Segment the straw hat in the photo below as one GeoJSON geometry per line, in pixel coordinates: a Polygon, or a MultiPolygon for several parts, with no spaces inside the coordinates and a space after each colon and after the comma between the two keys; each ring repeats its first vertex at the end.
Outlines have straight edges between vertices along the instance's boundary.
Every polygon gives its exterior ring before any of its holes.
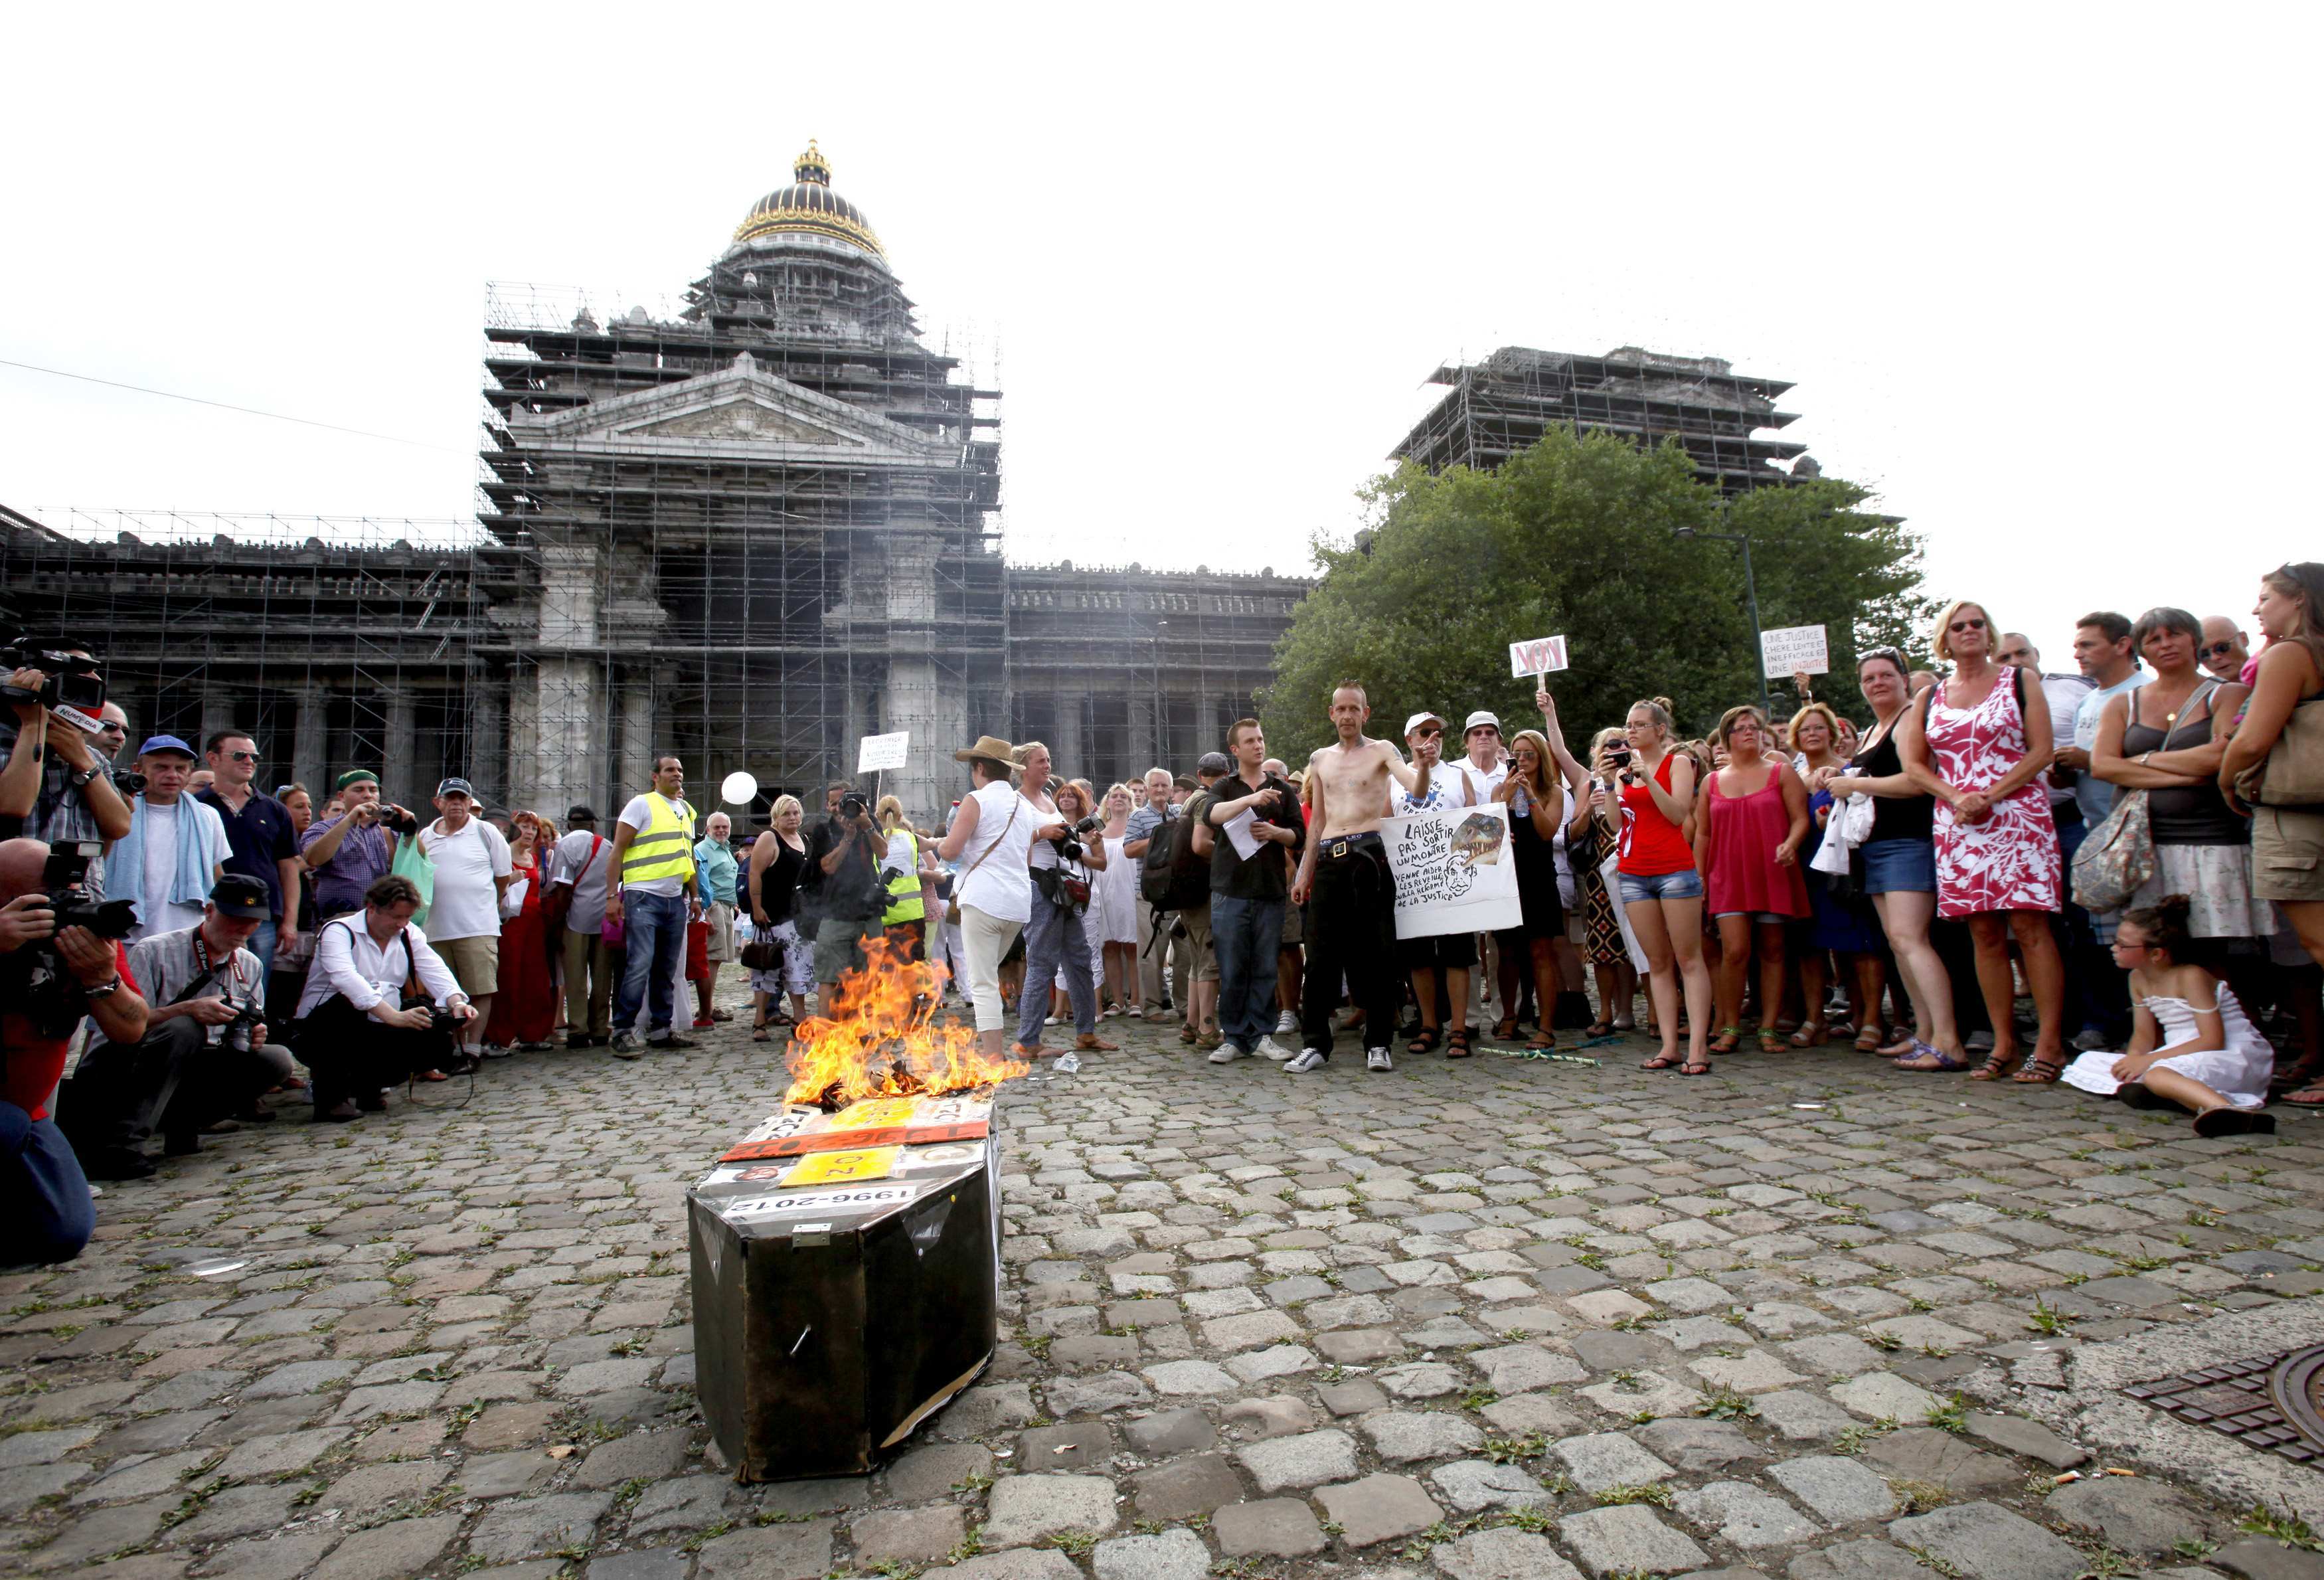
{"type": "Polygon", "coordinates": [[[973,746],[953,753],[954,762],[964,762],[982,760],[1005,772],[1012,772],[1017,766],[1011,755],[1014,749],[1009,743],[989,735],[980,736],[973,746]]]}

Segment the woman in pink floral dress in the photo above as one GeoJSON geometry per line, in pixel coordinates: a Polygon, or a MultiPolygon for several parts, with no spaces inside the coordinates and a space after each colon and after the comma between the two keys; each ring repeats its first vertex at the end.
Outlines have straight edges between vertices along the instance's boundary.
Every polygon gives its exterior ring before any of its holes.
{"type": "Polygon", "coordinates": [[[2014,1029],[2014,978],[2007,947],[2014,938],[2020,949],[2040,1025],[2032,1062],[2015,1079],[2043,1085],[2057,1081],[2066,1060],[2062,1041],[2063,971],[2047,914],[2059,910],[2061,875],[2056,832],[2040,775],[2052,761],[2050,717],[2041,685],[2020,670],[1993,661],[1998,633],[1980,605],[1960,600],[1947,609],[1933,630],[1932,652],[1955,665],[1951,676],[1909,707],[1895,731],[1904,772],[1933,796],[1939,916],[1967,920],[1975,945],[1977,975],[1995,1034],[1994,1051],[1972,1078],[1993,1081],[2009,1074],[2023,1058],[2014,1029]]]}

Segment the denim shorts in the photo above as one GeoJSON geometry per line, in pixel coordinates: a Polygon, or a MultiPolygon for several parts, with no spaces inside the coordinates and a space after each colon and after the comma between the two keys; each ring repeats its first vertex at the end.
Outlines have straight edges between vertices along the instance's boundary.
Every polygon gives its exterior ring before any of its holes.
{"type": "Polygon", "coordinates": [[[1756,923],[1789,923],[1808,919],[1769,911],[1748,912],[1738,910],[1714,913],[1713,920],[1739,917],[1748,917],[1756,923]]]}
{"type": "Polygon", "coordinates": [[[1701,873],[1692,868],[1666,873],[1641,876],[1624,873],[1618,874],[1622,901],[1626,904],[1662,899],[1701,898],[1705,892],[1701,873]]]}
{"type": "Polygon", "coordinates": [[[1910,837],[1877,840],[1859,846],[1864,863],[1866,892],[1875,895],[1893,892],[1937,892],[1933,844],[1910,837]]]}

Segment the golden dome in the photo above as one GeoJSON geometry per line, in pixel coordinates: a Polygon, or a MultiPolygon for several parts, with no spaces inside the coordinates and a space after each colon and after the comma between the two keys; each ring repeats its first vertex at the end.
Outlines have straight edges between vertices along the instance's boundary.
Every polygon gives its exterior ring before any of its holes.
{"type": "Polygon", "coordinates": [[[875,232],[859,208],[830,189],[830,164],[812,140],[794,164],[794,184],[762,196],[737,228],[733,239],[738,245],[761,236],[784,233],[805,233],[841,240],[884,259],[884,252],[875,232]]]}

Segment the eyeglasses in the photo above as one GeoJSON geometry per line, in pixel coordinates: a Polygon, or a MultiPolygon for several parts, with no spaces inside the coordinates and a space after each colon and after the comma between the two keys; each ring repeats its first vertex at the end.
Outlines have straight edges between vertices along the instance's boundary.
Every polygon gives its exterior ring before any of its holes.
{"type": "Polygon", "coordinates": [[[2223,641],[2203,645],[2198,649],[2199,658],[2209,659],[2226,656],[2234,651],[2235,644],[2231,642],[2223,641]]]}
{"type": "Polygon", "coordinates": [[[2116,950],[2144,950],[2151,946],[2144,942],[2127,940],[2117,936],[2111,943],[2110,947],[2116,950]]]}
{"type": "Polygon", "coordinates": [[[254,752],[230,751],[222,753],[233,762],[255,764],[261,760],[259,754],[254,752]]]}
{"type": "Polygon", "coordinates": [[[1968,618],[1950,623],[1949,632],[1952,633],[1960,633],[1969,631],[1986,629],[1987,622],[1981,618],[1968,618]]]}
{"type": "Polygon", "coordinates": [[[1416,733],[1422,738],[1434,738],[1441,737],[1443,733],[1442,725],[1433,727],[1424,727],[1416,733]]]}

